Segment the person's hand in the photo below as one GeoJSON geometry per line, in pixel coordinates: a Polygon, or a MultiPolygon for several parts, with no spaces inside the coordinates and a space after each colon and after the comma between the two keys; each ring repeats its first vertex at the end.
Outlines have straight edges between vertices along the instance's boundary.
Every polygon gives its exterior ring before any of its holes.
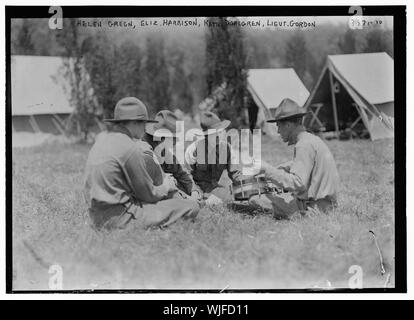
{"type": "Polygon", "coordinates": [[[217,205],[223,203],[223,201],[219,198],[213,194],[212,194],[206,199],[205,203],[207,203],[205,204],[210,206],[213,205],[217,205]]]}
{"type": "Polygon", "coordinates": [[[283,170],[287,172],[290,172],[290,169],[292,162],[290,161],[283,163],[277,166],[277,169],[279,169],[283,170]]]}
{"type": "Polygon", "coordinates": [[[166,187],[167,185],[168,192],[170,192],[178,190],[177,187],[177,183],[175,179],[175,178],[168,174],[166,174],[163,183],[166,187]]]}
{"type": "Polygon", "coordinates": [[[202,199],[202,196],[198,191],[194,190],[196,191],[192,191],[191,196],[192,199],[196,201],[198,201],[202,199]]]}

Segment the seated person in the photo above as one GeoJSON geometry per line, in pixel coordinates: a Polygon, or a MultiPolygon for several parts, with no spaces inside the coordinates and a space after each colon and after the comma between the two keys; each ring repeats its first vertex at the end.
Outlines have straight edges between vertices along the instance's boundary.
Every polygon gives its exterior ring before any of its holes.
{"type": "Polygon", "coordinates": [[[114,229],[125,228],[133,222],[140,223],[143,228],[156,227],[166,227],[181,218],[193,218],[199,213],[199,207],[197,202],[190,199],[169,199],[169,193],[174,192],[177,188],[174,181],[167,176],[159,185],[155,184],[147,169],[145,150],[133,139],[141,139],[145,132],[145,126],[147,122],[155,122],[148,118],[148,113],[146,107],[139,99],[132,97],[122,98],[116,105],[114,112],[114,118],[104,120],[115,124],[113,129],[95,142],[88,155],[85,172],[85,192],[89,207],[89,214],[94,227],[98,229],[114,229]]]}
{"type": "Polygon", "coordinates": [[[290,145],[294,145],[294,154],[291,162],[275,168],[263,162],[261,167],[265,177],[269,179],[278,187],[289,192],[288,198],[273,194],[269,195],[254,196],[250,199],[250,203],[258,207],[271,210],[276,218],[288,219],[295,213],[305,213],[309,210],[318,209],[324,213],[337,206],[337,193],[339,189],[339,176],[333,156],[326,144],[318,137],[306,131],[301,119],[307,114],[295,101],[288,99],[284,99],[276,110],[275,119],[266,122],[277,122],[278,132],[284,142],[290,145]]]}
{"type": "Polygon", "coordinates": [[[156,160],[160,163],[162,169],[166,174],[170,174],[176,180],[178,189],[182,192],[179,193],[185,198],[188,196],[193,196],[196,200],[198,194],[197,189],[190,175],[177,160],[172,149],[168,149],[168,147],[174,147],[176,143],[177,128],[176,124],[178,120],[177,116],[172,112],[168,110],[162,110],[156,114],[155,119],[159,122],[146,125],[146,132],[142,140],[146,142],[150,145],[156,156],[156,160]],[[157,146],[164,142],[167,142],[160,152],[157,152],[157,146]],[[170,139],[173,141],[166,141],[170,139]]]}
{"type": "Polygon", "coordinates": [[[219,181],[225,169],[229,177],[232,181],[236,179],[240,176],[240,172],[237,166],[231,162],[233,156],[231,146],[224,138],[226,134],[225,130],[230,124],[230,120],[225,120],[221,121],[217,115],[211,112],[203,112],[200,116],[200,124],[203,137],[188,147],[185,153],[185,159],[198,191],[200,198],[207,199],[210,195],[212,191],[219,187],[219,181]]]}

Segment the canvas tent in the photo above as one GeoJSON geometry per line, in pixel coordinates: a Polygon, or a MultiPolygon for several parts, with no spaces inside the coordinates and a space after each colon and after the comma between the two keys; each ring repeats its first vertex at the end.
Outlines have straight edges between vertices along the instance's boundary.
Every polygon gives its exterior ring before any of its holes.
{"type": "Polygon", "coordinates": [[[394,137],[394,60],[384,52],[379,53],[350,54],[342,55],[330,55],[314,88],[305,104],[305,108],[311,111],[311,116],[307,118],[305,124],[310,128],[321,131],[332,131],[338,134],[343,130],[357,128],[358,125],[364,127],[369,133],[372,140],[394,137]]]}
{"type": "Polygon", "coordinates": [[[61,134],[64,122],[73,110],[70,101],[70,88],[69,81],[63,76],[64,68],[64,61],[62,57],[40,56],[23,56],[15,55],[11,57],[11,102],[12,126],[14,132],[41,132],[57,134],[61,134]]]}
{"type": "Polygon", "coordinates": [[[293,68],[275,68],[273,69],[252,69],[248,70],[247,87],[253,101],[249,106],[249,116],[251,123],[251,127],[262,123],[268,119],[273,118],[276,109],[283,99],[289,98],[295,101],[301,106],[303,106],[309,96],[309,92],[304,85],[296,73],[293,68]]]}

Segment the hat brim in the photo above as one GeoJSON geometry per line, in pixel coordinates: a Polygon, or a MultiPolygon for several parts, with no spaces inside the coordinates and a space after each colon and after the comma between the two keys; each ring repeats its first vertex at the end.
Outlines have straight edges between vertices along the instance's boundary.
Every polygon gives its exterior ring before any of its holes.
{"type": "Polygon", "coordinates": [[[231,123],[231,121],[229,120],[224,120],[220,122],[215,126],[206,130],[203,130],[202,133],[195,133],[195,135],[201,136],[213,134],[220,132],[226,129],[231,123]],[[212,131],[213,130],[215,131],[212,131]]]}
{"type": "Polygon", "coordinates": [[[277,122],[284,121],[297,118],[303,117],[311,113],[309,112],[303,112],[305,113],[301,113],[288,116],[282,117],[277,118],[265,121],[268,123],[273,123],[277,122]]]}
{"type": "Polygon", "coordinates": [[[177,132],[173,132],[169,130],[164,128],[156,129],[154,127],[155,124],[153,123],[149,123],[151,124],[147,125],[145,130],[147,134],[148,134],[155,137],[176,137],[178,133],[177,132]]]}
{"type": "Polygon", "coordinates": [[[158,121],[149,119],[135,118],[131,118],[127,119],[103,119],[104,122],[109,122],[113,123],[129,121],[138,121],[148,123],[158,123],[158,121]]]}

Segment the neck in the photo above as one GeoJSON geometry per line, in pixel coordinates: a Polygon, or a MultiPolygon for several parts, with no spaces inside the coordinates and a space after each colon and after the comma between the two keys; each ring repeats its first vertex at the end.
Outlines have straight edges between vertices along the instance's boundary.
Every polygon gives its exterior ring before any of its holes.
{"type": "Polygon", "coordinates": [[[116,132],[123,133],[125,134],[132,139],[133,137],[130,131],[130,130],[123,125],[121,124],[116,124],[118,125],[114,126],[113,131],[116,132]]]}
{"type": "Polygon", "coordinates": [[[295,144],[297,143],[299,134],[305,131],[306,131],[304,126],[302,125],[298,125],[293,131],[291,135],[291,138],[289,142],[289,145],[295,144]]]}

